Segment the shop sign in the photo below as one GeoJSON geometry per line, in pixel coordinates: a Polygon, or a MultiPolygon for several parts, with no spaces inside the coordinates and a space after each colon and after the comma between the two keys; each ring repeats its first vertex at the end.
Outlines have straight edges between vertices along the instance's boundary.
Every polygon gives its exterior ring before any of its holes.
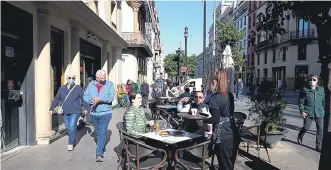
{"type": "Polygon", "coordinates": [[[101,46],[103,45],[103,41],[98,37],[96,35],[89,31],[87,31],[87,39],[101,46]]]}
{"type": "Polygon", "coordinates": [[[5,53],[6,57],[14,57],[14,47],[5,46],[5,53]]]}

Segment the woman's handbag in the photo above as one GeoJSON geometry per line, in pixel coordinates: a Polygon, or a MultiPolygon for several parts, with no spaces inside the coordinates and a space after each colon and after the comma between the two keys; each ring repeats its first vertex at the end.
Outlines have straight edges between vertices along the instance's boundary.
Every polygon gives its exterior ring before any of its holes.
{"type": "Polygon", "coordinates": [[[69,95],[73,90],[76,86],[76,84],[69,92],[66,97],[62,103],[62,105],[60,101],[59,104],[54,108],[54,112],[58,114],[62,114],[63,112],[63,108],[62,108],[64,103],[67,99],[69,95]]]}

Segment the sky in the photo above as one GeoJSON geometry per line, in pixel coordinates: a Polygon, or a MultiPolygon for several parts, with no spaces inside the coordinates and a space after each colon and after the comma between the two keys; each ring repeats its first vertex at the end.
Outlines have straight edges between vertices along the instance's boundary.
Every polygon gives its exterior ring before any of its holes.
{"type": "MultiPolygon", "coordinates": [[[[203,1],[194,1],[156,1],[156,6],[158,14],[159,20],[160,38],[163,45],[163,57],[170,53],[173,53],[179,48],[181,43],[181,49],[185,49],[184,29],[186,25],[188,28],[187,52],[189,56],[193,54],[199,55],[203,50],[203,1]]],[[[206,46],[208,43],[208,32],[211,25],[213,21],[213,9],[214,1],[207,1],[206,4],[206,46]]],[[[216,1],[216,7],[220,3],[216,1]]]]}

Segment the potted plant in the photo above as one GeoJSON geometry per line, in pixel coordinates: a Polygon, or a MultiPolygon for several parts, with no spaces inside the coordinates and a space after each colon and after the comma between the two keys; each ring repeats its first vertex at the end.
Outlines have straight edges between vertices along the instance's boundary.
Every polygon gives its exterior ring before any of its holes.
{"type": "Polygon", "coordinates": [[[265,79],[260,85],[256,94],[252,93],[250,99],[249,117],[251,117],[256,124],[260,124],[260,130],[261,138],[260,136],[261,141],[269,147],[273,149],[276,145],[282,138],[284,134],[288,133],[287,129],[281,127],[279,126],[283,124],[287,121],[284,117],[284,110],[286,106],[286,102],[279,92],[275,91],[273,87],[273,83],[265,79]]]}

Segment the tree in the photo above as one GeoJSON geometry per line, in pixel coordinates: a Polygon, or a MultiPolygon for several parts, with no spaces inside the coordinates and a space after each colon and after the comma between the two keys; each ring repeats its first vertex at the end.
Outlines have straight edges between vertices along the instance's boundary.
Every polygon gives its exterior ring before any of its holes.
{"type": "Polygon", "coordinates": [[[331,34],[331,13],[330,15],[331,2],[321,1],[268,1],[266,9],[265,14],[261,13],[257,17],[260,22],[260,26],[258,27],[258,31],[261,30],[267,31],[270,33],[270,37],[275,37],[279,34],[284,34],[286,30],[283,28],[284,22],[292,17],[301,18],[307,21],[309,21],[316,26],[318,37],[319,59],[322,64],[321,69],[321,75],[325,90],[325,105],[324,132],[324,136],[319,168],[320,170],[329,169],[331,165],[329,159],[331,156],[331,125],[330,106],[331,98],[330,100],[331,80],[331,34]]]}
{"type": "MultiPolygon", "coordinates": [[[[177,56],[177,54],[175,53],[170,53],[165,57],[164,62],[165,72],[167,72],[170,78],[171,77],[176,77],[177,75],[177,69],[178,69],[177,65],[177,61],[175,60],[177,56]]],[[[187,59],[188,75],[193,74],[196,68],[197,62],[197,56],[194,54],[190,56],[189,55],[187,59]]],[[[184,52],[185,51],[181,50],[180,57],[180,68],[184,66],[185,64],[185,57],[184,52]]],[[[182,73],[180,73],[180,77],[185,75],[182,73]]]]}
{"type": "MultiPolygon", "coordinates": [[[[226,19],[227,20],[217,21],[217,27],[216,38],[217,36],[216,42],[217,48],[218,46],[220,50],[224,49],[226,45],[230,45],[235,68],[237,69],[243,66],[242,50],[244,49],[243,45],[240,43],[245,34],[245,31],[238,31],[234,26],[234,24],[232,20],[226,19]]],[[[219,51],[220,55],[223,51],[219,51]]]]}

